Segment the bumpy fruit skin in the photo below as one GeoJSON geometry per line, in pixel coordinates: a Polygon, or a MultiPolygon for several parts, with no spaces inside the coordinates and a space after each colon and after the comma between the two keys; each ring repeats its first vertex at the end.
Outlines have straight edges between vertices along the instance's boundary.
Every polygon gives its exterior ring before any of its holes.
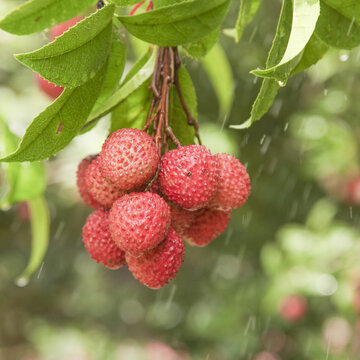
{"type": "Polygon", "coordinates": [[[95,159],[97,155],[91,155],[87,157],[86,157],[79,163],[77,171],[77,183],[78,189],[82,197],[86,204],[95,209],[99,209],[103,206],[95,200],[90,194],[86,185],[85,178],[86,171],[90,163],[95,159]]]}
{"type": "Polygon", "coordinates": [[[97,157],[89,164],[85,174],[85,183],[89,193],[98,203],[105,207],[110,208],[115,201],[124,195],[124,191],[121,190],[105,179],[102,175],[99,168],[99,161],[97,157]]]}
{"type": "Polygon", "coordinates": [[[281,303],[280,306],[280,313],[282,317],[286,320],[290,322],[296,322],[302,319],[306,313],[308,308],[306,299],[303,296],[294,294],[296,295],[290,295],[284,298],[281,303]]]}
{"type": "Polygon", "coordinates": [[[174,229],[170,227],[167,235],[164,241],[157,247],[149,251],[145,252],[140,257],[135,257],[126,252],[126,259],[129,269],[135,278],[148,287],[154,289],[159,289],[169,282],[177,273],[184,259],[185,248],[181,237],[176,233],[174,229]]]}
{"type": "Polygon", "coordinates": [[[195,145],[189,145],[172,150],[161,157],[161,168],[159,176],[160,190],[165,197],[185,209],[190,210],[196,210],[205,207],[215,194],[217,189],[216,170],[216,162],[210,152],[205,146],[195,145]]]}
{"type": "Polygon", "coordinates": [[[209,205],[211,208],[224,211],[229,211],[241,207],[246,201],[250,193],[250,178],[244,166],[234,157],[228,154],[223,153],[214,155],[217,163],[218,190],[215,196],[211,201],[209,205]]]}
{"type": "Polygon", "coordinates": [[[171,218],[170,213],[170,209],[166,202],[157,194],[149,192],[137,193],[126,194],[114,203],[110,211],[109,220],[110,231],[115,242],[121,249],[132,254],[134,256],[138,256],[143,252],[155,248],[164,239],[170,225],[171,218]]]}
{"type": "Polygon", "coordinates": [[[192,246],[197,246],[201,247],[205,246],[218,237],[222,233],[226,230],[227,227],[230,220],[231,212],[226,212],[208,209],[203,209],[198,211],[195,221],[192,224],[183,234],[184,239],[192,246]]]}
{"type": "Polygon", "coordinates": [[[36,74],[35,76],[39,87],[42,91],[50,97],[50,98],[55,99],[60,96],[64,89],[63,87],[55,85],[56,84],[51,83],[47,80],[42,77],[38,74],[36,74]]]}
{"type": "Polygon", "coordinates": [[[189,211],[182,208],[174,204],[170,203],[169,204],[171,212],[171,225],[178,234],[183,235],[185,231],[189,228],[194,221],[195,221],[197,213],[196,211],[189,211]]]}
{"type": "Polygon", "coordinates": [[[158,151],[151,137],[143,131],[136,129],[129,129],[125,128],[116,131],[109,136],[103,145],[99,158],[99,163],[101,172],[105,178],[113,183],[122,190],[132,190],[141,187],[153,177],[158,167],[159,161],[159,156],[158,151]]]}
{"type": "Polygon", "coordinates": [[[55,40],[56,37],[60,36],[66,31],[70,28],[74,26],[80,21],[84,18],[82,17],[77,16],[63,23],[53,26],[50,31],[51,39],[51,40],[55,40]]]}
{"type": "Polygon", "coordinates": [[[112,239],[109,229],[108,218],[108,211],[102,210],[96,210],[87,219],[82,231],[84,245],[90,254],[91,258],[111,269],[116,269],[126,265],[125,257],[125,253],[120,249],[116,245],[112,239]]]}

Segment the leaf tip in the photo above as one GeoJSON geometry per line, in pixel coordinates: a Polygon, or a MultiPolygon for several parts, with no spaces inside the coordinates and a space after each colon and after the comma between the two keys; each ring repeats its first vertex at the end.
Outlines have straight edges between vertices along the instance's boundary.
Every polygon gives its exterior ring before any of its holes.
{"type": "Polygon", "coordinates": [[[252,123],[253,122],[251,118],[249,118],[249,119],[242,123],[243,124],[235,125],[230,125],[229,127],[233,129],[240,130],[246,129],[251,127],[252,123]]]}

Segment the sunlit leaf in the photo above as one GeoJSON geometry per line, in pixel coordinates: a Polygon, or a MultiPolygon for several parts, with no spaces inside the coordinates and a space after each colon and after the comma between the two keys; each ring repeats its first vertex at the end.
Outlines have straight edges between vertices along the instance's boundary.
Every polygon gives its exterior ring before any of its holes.
{"type": "Polygon", "coordinates": [[[72,87],[82,85],[95,76],[98,71],[105,63],[109,54],[111,45],[112,26],[111,21],[114,10],[114,5],[108,5],[80,22],[62,35],[56,38],[56,40],[38,50],[29,53],[16,55],[16,58],[21,62],[51,82],[61,86],[72,87]]]}
{"type": "Polygon", "coordinates": [[[56,24],[64,22],[81,13],[94,4],[93,0],[31,0],[26,2],[5,16],[4,18],[0,20],[0,28],[10,33],[18,35],[25,35],[41,31],[56,24]]]}

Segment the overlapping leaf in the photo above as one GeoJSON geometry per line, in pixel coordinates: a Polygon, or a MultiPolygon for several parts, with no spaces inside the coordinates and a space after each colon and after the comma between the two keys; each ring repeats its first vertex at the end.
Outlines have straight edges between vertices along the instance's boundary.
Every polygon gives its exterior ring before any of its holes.
{"type": "Polygon", "coordinates": [[[251,71],[254,75],[267,78],[271,78],[281,82],[286,83],[291,71],[291,67],[288,66],[303,50],[314,32],[320,13],[320,0],[314,0],[310,1],[306,0],[294,0],[293,7],[293,18],[291,31],[286,50],[281,59],[277,64],[262,70],[257,70],[251,71]]]}
{"type": "Polygon", "coordinates": [[[111,22],[114,10],[114,5],[109,5],[86,18],[54,41],[38,50],[29,53],[17,55],[18,60],[51,82],[61,86],[69,87],[73,87],[81,85],[93,78],[99,69],[103,66],[107,59],[111,45],[112,26],[111,22]]]}
{"type": "Polygon", "coordinates": [[[168,6],[162,7],[149,12],[133,16],[119,16],[120,20],[130,33],[142,40],[151,43],[162,46],[176,46],[199,40],[208,35],[220,26],[225,16],[231,0],[195,0],[193,1],[187,1],[168,6]]]}
{"type": "Polygon", "coordinates": [[[4,162],[33,161],[47,158],[55,154],[61,150],[77,135],[84,124],[99,94],[103,82],[107,64],[105,64],[95,77],[80,87],[66,89],[57,100],[35,118],[26,131],[17,150],[13,153],[0,160],[4,162]]]}
{"type": "MultiPolygon", "coordinates": [[[[292,17],[292,0],[284,0],[275,36],[266,63],[266,67],[271,67],[277,64],[282,59],[285,52],[291,31],[292,17]]],[[[237,129],[242,129],[250,127],[254,121],[259,120],[269,109],[271,107],[280,87],[279,83],[275,80],[271,79],[264,79],[256,99],[253,105],[250,118],[242,124],[238,125],[233,125],[230,127],[237,129]]]]}
{"type": "MultiPolygon", "coordinates": [[[[93,122],[109,113],[111,111],[137,89],[149,79],[153,72],[155,61],[156,51],[152,51],[150,57],[143,66],[130,77],[126,76],[122,85],[115,93],[101,104],[95,109],[91,113],[88,119],[88,124],[92,124],[93,122]]],[[[138,64],[135,64],[134,67],[138,67],[138,64]]]]}
{"type": "Polygon", "coordinates": [[[89,7],[94,4],[94,0],[29,0],[11,12],[2,19],[0,21],[0,28],[10,33],[18,35],[25,35],[41,31],[54,25],[68,20],[84,11],[89,7]]]}
{"type": "Polygon", "coordinates": [[[195,42],[194,42],[184,45],[184,48],[187,54],[197,59],[204,57],[213,47],[216,43],[219,37],[220,30],[218,29],[217,29],[204,38],[195,42]]]}

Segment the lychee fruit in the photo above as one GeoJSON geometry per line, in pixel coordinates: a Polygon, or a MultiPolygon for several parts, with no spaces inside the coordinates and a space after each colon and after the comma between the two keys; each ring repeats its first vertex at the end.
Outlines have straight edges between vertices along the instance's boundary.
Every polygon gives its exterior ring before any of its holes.
{"type": "Polygon", "coordinates": [[[55,40],[58,36],[61,36],[64,32],[68,30],[72,27],[74,26],[83,19],[83,17],[77,16],[63,23],[53,26],[50,30],[51,40],[55,40]]]}
{"type": "Polygon", "coordinates": [[[178,234],[183,235],[185,231],[189,228],[196,218],[197,211],[192,211],[186,210],[174,204],[170,203],[168,203],[170,207],[171,213],[171,225],[175,230],[178,234]]]}
{"type": "Polygon", "coordinates": [[[345,199],[349,205],[357,206],[360,205],[360,176],[357,176],[348,182],[344,188],[346,189],[344,191],[345,195],[345,199]]]}
{"type": "Polygon", "coordinates": [[[63,87],[55,85],[39,75],[40,74],[35,74],[36,80],[40,89],[51,98],[55,99],[60,96],[64,89],[63,87]]]}
{"type": "Polygon", "coordinates": [[[170,151],[161,157],[161,168],[159,176],[160,188],[161,192],[169,200],[188,210],[196,210],[205,207],[215,194],[217,189],[216,172],[216,163],[214,158],[210,152],[205,146],[197,145],[187,145],[170,151]]]}
{"type": "Polygon", "coordinates": [[[121,249],[132,254],[133,256],[137,256],[146,251],[156,247],[165,237],[170,225],[171,218],[170,213],[170,209],[165,200],[155,193],[146,192],[144,193],[135,193],[127,194],[115,201],[110,211],[109,220],[110,231],[115,242],[121,249]]]}
{"type": "Polygon", "coordinates": [[[121,190],[105,179],[102,175],[99,168],[99,159],[97,156],[88,166],[85,176],[85,183],[89,193],[95,200],[103,206],[109,208],[111,207],[115,200],[123,196],[125,192],[121,190]]]}
{"type": "Polygon", "coordinates": [[[299,321],[306,314],[308,307],[306,299],[303,296],[296,294],[290,295],[285,297],[281,302],[280,307],[280,313],[283,318],[288,321],[293,322],[299,321]]]}
{"type": "Polygon", "coordinates": [[[188,229],[184,231],[183,237],[190,245],[202,247],[205,246],[215,239],[226,230],[229,222],[231,213],[230,211],[226,212],[208,209],[202,209],[197,212],[196,218],[188,229]]]}
{"type": "Polygon", "coordinates": [[[217,210],[228,211],[241,207],[246,201],[250,193],[250,178],[244,166],[234,157],[228,154],[223,153],[214,155],[217,163],[218,189],[214,198],[210,201],[209,207],[217,210]]]}
{"type": "Polygon", "coordinates": [[[177,273],[184,259],[185,247],[181,238],[171,226],[164,241],[155,248],[149,251],[145,252],[139,257],[135,257],[128,253],[126,253],[126,259],[129,269],[135,278],[148,287],[154,289],[159,289],[169,282],[177,273]]]}
{"type": "Polygon", "coordinates": [[[78,189],[82,197],[86,204],[95,209],[99,209],[103,206],[93,198],[90,194],[86,185],[85,181],[85,177],[86,171],[90,163],[95,159],[97,155],[91,155],[86,157],[79,163],[77,171],[77,183],[78,189]]]}
{"type": "Polygon", "coordinates": [[[103,145],[99,158],[99,164],[102,175],[116,186],[124,190],[131,190],[140,187],[150,180],[154,176],[159,164],[159,154],[156,146],[152,139],[148,134],[141,130],[124,128],[116,131],[109,136],[103,145]]]}
{"type": "Polygon", "coordinates": [[[111,269],[116,269],[126,265],[125,257],[125,253],[120,249],[116,245],[112,239],[109,229],[108,216],[108,211],[102,210],[96,210],[87,219],[82,231],[83,239],[86,248],[90,254],[91,258],[111,269]]]}

